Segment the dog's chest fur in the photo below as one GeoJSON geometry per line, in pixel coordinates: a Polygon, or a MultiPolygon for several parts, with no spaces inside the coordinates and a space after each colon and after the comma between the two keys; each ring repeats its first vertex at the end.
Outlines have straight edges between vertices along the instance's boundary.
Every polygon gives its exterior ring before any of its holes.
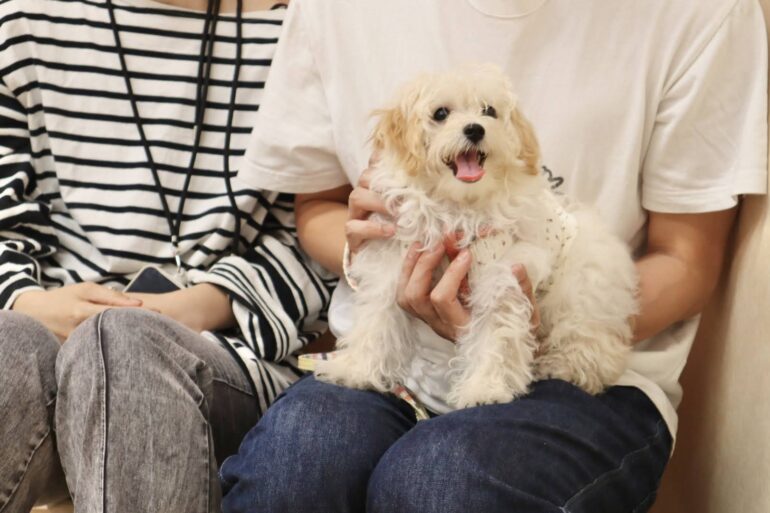
{"type": "Polygon", "coordinates": [[[431,200],[424,195],[412,193],[398,195],[398,226],[397,237],[404,253],[413,242],[418,241],[428,248],[442,243],[447,250],[447,258],[437,271],[436,278],[441,276],[451,260],[460,250],[467,248],[471,251],[473,262],[470,273],[471,285],[475,274],[485,268],[498,267],[499,272],[511,272],[510,266],[517,263],[525,265],[534,287],[544,293],[549,287],[566,257],[577,232],[577,221],[560,203],[550,191],[545,190],[527,199],[478,209],[441,204],[431,200]]]}

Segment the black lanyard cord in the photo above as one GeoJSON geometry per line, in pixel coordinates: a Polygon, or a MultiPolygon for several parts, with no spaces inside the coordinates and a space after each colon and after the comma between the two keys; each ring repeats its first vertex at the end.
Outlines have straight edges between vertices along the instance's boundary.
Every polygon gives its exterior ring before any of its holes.
{"type": "MultiPolygon", "coordinates": [[[[235,65],[232,82],[231,94],[228,109],[228,115],[226,124],[224,166],[225,180],[227,191],[234,217],[233,249],[236,255],[238,254],[241,226],[241,218],[239,209],[232,188],[230,166],[230,147],[237,91],[237,87],[242,61],[242,46],[243,42],[242,31],[243,1],[237,0],[236,15],[236,50],[235,65]]],[[[244,241],[244,245],[248,245],[248,241],[244,241]]]]}
{"type": "Polygon", "coordinates": [[[207,10],[207,17],[204,26],[204,38],[202,42],[201,53],[202,58],[199,62],[198,79],[198,88],[196,96],[195,131],[193,148],[184,183],[175,222],[175,233],[171,235],[177,237],[177,244],[184,209],[190,184],[202,137],[202,130],[206,107],[214,50],[217,23],[221,0],[209,0],[207,10]],[[212,23],[212,10],[214,15],[212,23]]]}
{"type": "MultiPolygon", "coordinates": [[[[213,59],[217,24],[221,0],[209,0],[207,8],[199,57],[195,107],[193,148],[180,196],[179,207],[174,220],[161,184],[160,178],[139,113],[137,100],[132,86],[116,20],[112,0],[107,0],[108,10],[113,33],[134,118],[151,172],[159,195],[170,233],[176,264],[181,272],[183,266],[178,245],[183,213],[195,164],[200,148],[213,59]]],[[[236,204],[230,181],[229,163],[228,159],[238,77],[241,65],[242,29],[242,0],[238,0],[236,62],[226,129],[224,154],[225,176],[228,195],[236,222],[233,247],[237,252],[240,233],[240,214],[236,204]]]]}

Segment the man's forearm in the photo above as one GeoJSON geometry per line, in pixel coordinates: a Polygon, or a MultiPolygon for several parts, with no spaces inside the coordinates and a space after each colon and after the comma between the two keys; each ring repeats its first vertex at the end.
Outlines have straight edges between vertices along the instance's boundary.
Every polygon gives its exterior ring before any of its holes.
{"type": "Polygon", "coordinates": [[[728,239],[737,209],[733,208],[728,210],[698,214],[670,214],[650,213],[647,253],[637,263],[639,278],[639,314],[635,317],[634,341],[640,341],[653,336],[675,323],[697,315],[705,307],[717,284],[722,270],[728,239]]]}
{"type": "Polygon", "coordinates": [[[345,242],[345,226],[348,216],[348,210],[346,204],[327,200],[313,200],[305,202],[297,213],[298,232],[301,245],[308,255],[319,263],[325,268],[339,276],[343,273],[342,264],[345,242]]]}
{"type": "Polygon", "coordinates": [[[639,313],[634,319],[634,341],[644,340],[655,335],[674,323],[697,314],[700,310],[701,298],[711,291],[702,290],[697,284],[698,280],[695,276],[691,276],[685,264],[675,257],[660,253],[646,255],[636,263],[639,276],[639,313]]]}

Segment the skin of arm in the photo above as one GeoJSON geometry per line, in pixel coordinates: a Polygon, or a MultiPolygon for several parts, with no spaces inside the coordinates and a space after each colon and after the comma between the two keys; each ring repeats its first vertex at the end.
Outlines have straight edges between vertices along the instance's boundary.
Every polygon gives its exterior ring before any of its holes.
{"type": "Polygon", "coordinates": [[[295,198],[295,213],[298,237],[302,247],[308,255],[319,263],[325,268],[339,276],[343,274],[342,265],[344,248],[346,241],[346,222],[348,218],[348,211],[347,202],[352,189],[348,184],[334,189],[310,194],[297,194],[295,198]]]}
{"type": "Polygon", "coordinates": [[[717,285],[723,266],[729,238],[736,214],[737,207],[724,211],[696,214],[679,214],[649,213],[647,251],[637,262],[640,284],[639,297],[640,313],[634,320],[634,341],[644,340],[658,333],[673,323],[692,317],[703,310],[717,285]]]}
{"type": "Polygon", "coordinates": [[[143,308],[153,310],[169,317],[199,333],[203,331],[217,331],[227,329],[235,326],[236,322],[233,312],[230,298],[224,290],[212,284],[204,283],[164,294],[144,294],[140,293],[126,294],[131,298],[140,300],[143,308]]]}

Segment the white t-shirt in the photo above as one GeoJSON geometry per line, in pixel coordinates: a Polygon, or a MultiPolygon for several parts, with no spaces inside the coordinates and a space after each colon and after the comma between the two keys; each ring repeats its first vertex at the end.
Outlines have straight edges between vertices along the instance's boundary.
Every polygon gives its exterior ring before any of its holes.
{"type": "MultiPolygon", "coordinates": [[[[255,187],[292,192],[317,192],[356,182],[369,159],[370,112],[389,103],[399,86],[421,72],[448,68],[474,62],[496,62],[511,76],[523,113],[532,121],[541,143],[544,171],[557,191],[598,208],[613,230],[637,250],[643,249],[648,212],[693,213],[723,210],[734,206],[740,194],[765,193],[767,177],[767,43],[762,13],[756,0],[586,0],[579,2],[572,0],[293,0],[239,178],[255,187]]],[[[675,410],[682,396],[678,382],[699,321],[693,318],[635,346],[629,368],[618,384],[637,386],[657,405],[673,435],[678,424],[675,410]]],[[[408,384],[430,409],[444,412],[444,365],[454,346],[442,339],[416,360],[408,384]]],[[[329,320],[338,335],[351,323],[350,294],[342,284],[334,298],[329,320]]]]}

